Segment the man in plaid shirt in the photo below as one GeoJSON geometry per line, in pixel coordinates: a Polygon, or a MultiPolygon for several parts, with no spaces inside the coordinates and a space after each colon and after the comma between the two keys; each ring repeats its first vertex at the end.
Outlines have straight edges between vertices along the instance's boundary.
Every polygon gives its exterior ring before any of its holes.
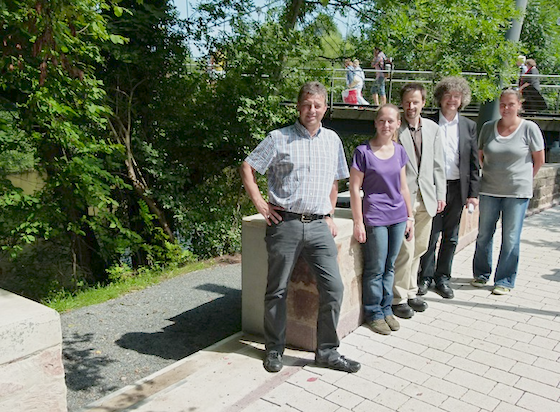
{"type": "Polygon", "coordinates": [[[297,106],[300,118],[295,124],[271,132],[243,162],[240,171],[244,186],[259,213],[264,216],[267,224],[266,241],[268,256],[268,279],[265,300],[264,326],[266,353],[263,365],[268,372],[279,372],[283,366],[282,359],[285,346],[286,324],[286,299],[288,282],[298,258],[301,254],[316,275],[320,301],[317,329],[317,347],[314,359],[317,365],[347,372],[356,372],[361,368],[359,363],[346,358],[338,353],[339,340],[336,332],[343,292],[343,286],[337,262],[337,248],[334,241],[337,230],[332,218],[338,194],[338,180],[349,177],[349,173],[341,141],[336,132],[322,127],[321,122],[327,108],[326,102],[327,92],[324,86],[317,82],[308,82],[300,89],[297,106]],[[264,200],[256,181],[255,171],[268,176],[268,201],[264,200]]]}

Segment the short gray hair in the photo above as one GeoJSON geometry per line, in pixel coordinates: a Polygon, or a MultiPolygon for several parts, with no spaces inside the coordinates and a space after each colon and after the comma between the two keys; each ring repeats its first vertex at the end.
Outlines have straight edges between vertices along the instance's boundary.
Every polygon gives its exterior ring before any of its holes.
{"type": "Polygon", "coordinates": [[[441,107],[441,100],[444,94],[450,92],[461,92],[461,105],[459,109],[460,110],[467,106],[471,101],[471,91],[467,81],[463,78],[458,76],[451,76],[441,79],[436,85],[434,91],[434,99],[437,107],[441,107]]]}
{"type": "Polygon", "coordinates": [[[319,95],[323,96],[325,100],[325,105],[327,101],[327,94],[328,96],[327,90],[325,86],[319,82],[315,81],[311,81],[304,84],[300,89],[298,96],[298,103],[300,103],[304,100],[306,95],[319,95]]]}

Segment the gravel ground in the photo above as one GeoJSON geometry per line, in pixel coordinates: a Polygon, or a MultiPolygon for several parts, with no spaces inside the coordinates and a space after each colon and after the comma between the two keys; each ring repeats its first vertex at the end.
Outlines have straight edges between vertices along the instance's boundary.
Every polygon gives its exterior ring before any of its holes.
{"type": "Polygon", "coordinates": [[[135,292],[104,303],[83,308],[61,315],[63,338],[63,355],[68,393],[68,411],[74,412],[118,389],[130,384],[241,330],[241,264],[221,264],[212,268],[186,274],[141,291],[135,292]]]}

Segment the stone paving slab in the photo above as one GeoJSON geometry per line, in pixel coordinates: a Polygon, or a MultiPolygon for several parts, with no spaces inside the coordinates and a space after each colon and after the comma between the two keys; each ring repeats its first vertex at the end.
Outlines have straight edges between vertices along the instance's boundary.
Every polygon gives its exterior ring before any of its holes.
{"type": "MultiPolygon", "coordinates": [[[[457,253],[454,263],[453,286],[456,299],[444,300],[430,290],[426,296],[430,309],[401,322],[401,329],[389,336],[381,336],[362,326],[345,338],[341,345],[341,353],[362,362],[362,369],[355,375],[314,367],[312,353],[290,350],[286,352],[286,366],[279,374],[269,374],[262,368],[263,344],[256,339],[238,334],[183,360],[132,386],[101,400],[86,410],[95,412],[125,411],[154,412],[221,411],[228,412],[285,411],[336,412],[432,411],[554,412],[560,409],[560,206],[527,218],[522,236],[520,270],[516,287],[509,296],[491,295],[491,285],[480,289],[469,286],[474,243],[457,253]]],[[[494,250],[497,259],[498,234],[494,250]]]]}

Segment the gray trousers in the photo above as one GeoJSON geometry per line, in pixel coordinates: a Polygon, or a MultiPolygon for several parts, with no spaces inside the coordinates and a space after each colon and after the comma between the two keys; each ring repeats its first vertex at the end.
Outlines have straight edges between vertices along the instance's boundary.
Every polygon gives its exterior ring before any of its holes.
{"type": "Polygon", "coordinates": [[[336,329],[338,322],[343,293],[343,286],[337,262],[337,248],[327,223],[323,220],[316,220],[308,223],[304,223],[296,219],[282,221],[267,228],[265,239],[268,253],[268,279],[265,297],[264,327],[266,351],[274,350],[283,353],[285,347],[287,318],[286,309],[287,286],[295,265],[300,254],[306,261],[316,276],[319,295],[319,310],[317,324],[317,341],[316,358],[322,361],[339,357],[337,350],[339,341],[336,329]]]}

